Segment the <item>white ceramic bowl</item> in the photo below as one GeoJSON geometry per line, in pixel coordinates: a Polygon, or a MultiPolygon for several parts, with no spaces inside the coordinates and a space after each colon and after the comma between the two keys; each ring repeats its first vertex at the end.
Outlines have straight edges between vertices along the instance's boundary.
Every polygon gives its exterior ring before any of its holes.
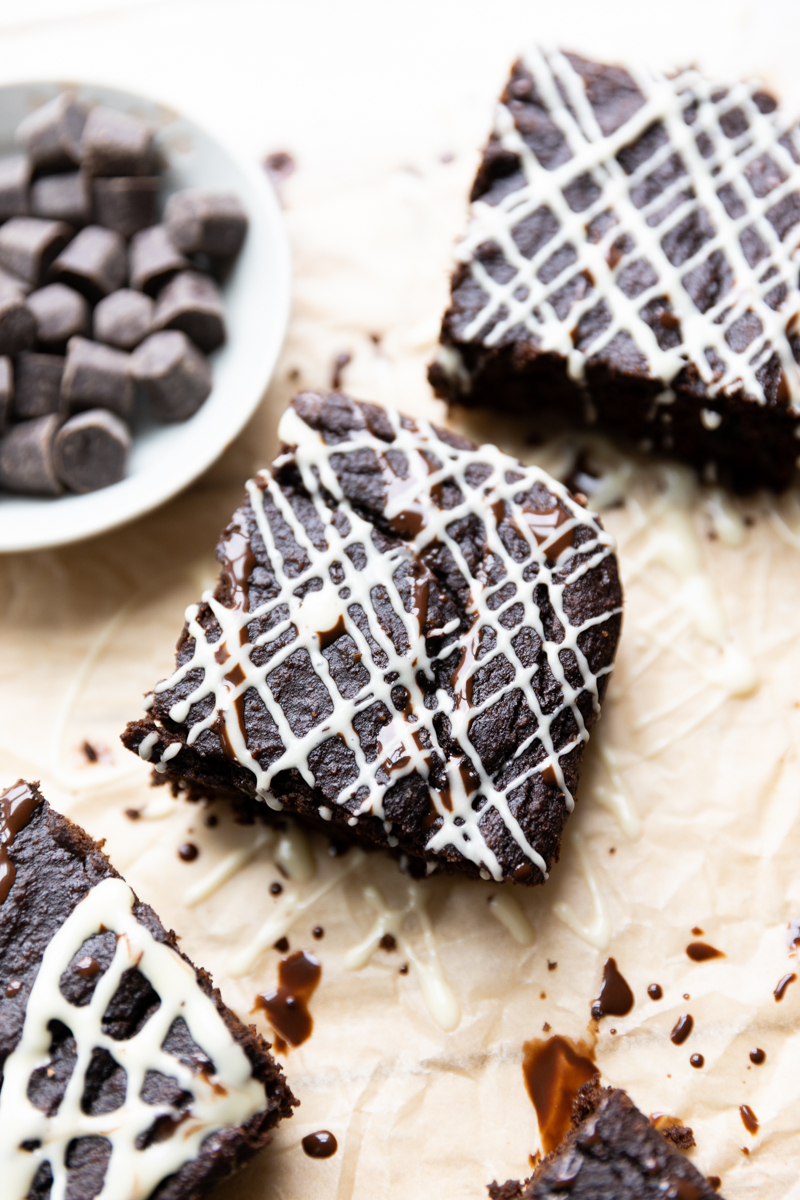
{"type": "Polygon", "coordinates": [[[142,412],[133,422],[134,441],[127,477],[119,483],[87,495],[67,495],[57,498],[33,498],[0,493],[0,552],[34,549],[72,542],[106,531],[144,514],[182,490],[222,454],[260,403],[270,381],[283,342],[289,314],[291,282],[289,249],[282,218],[271,184],[257,165],[237,160],[228,150],[189,120],[145,97],[101,86],[37,83],[0,87],[0,155],[14,151],[13,132],[26,114],[67,87],[76,87],[81,100],[136,113],[151,121],[158,129],[157,140],[169,165],[163,175],[163,199],[186,186],[230,190],[238,195],[248,213],[249,227],[244,246],[222,289],[228,333],[226,344],[211,356],[214,388],[202,408],[187,422],[161,426],[142,412]]]}

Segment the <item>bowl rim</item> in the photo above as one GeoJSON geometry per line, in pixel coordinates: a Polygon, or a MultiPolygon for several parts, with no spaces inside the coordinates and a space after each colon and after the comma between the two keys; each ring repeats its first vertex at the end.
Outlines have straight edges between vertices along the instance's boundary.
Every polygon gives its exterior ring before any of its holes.
{"type": "MultiPolygon", "coordinates": [[[[264,170],[260,169],[257,162],[231,147],[187,112],[150,94],[130,90],[99,81],[38,78],[0,84],[0,94],[38,88],[48,91],[98,91],[133,104],[140,102],[159,110],[169,118],[165,124],[156,128],[156,137],[176,121],[185,121],[222,152],[245,178],[255,194],[259,213],[269,232],[273,262],[274,316],[264,341],[260,387],[253,389],[253,398],[235,411],[218,440],[206,439],[204,453],[191,456],[176,454],[175,470],[150,480],[145,494],[136,494],[129,506],[107,516],[99,505],[93,518],[83,520],[74,528],[66,527],[32,536],[21,520],[19,529],[6,528],[0,520],[0,554],[42,550],[89,540],[122,527],[150,513],[184,491],[217,461],[239,435],[260,406],[272,381],[285,341],[292,309],[292,267],[290,241],[277,195],[264,170]]],[[[37,504],[54,505],[70,496],[46,498],[5,493],[16,501],[30,500],[37,504]]],[[[87,495],[102,497],[107,488],[87,495]]]]}

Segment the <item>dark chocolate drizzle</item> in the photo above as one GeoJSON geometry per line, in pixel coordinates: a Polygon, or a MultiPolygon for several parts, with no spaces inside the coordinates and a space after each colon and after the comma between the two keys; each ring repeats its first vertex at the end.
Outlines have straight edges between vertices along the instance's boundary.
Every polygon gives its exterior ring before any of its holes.
{"type": "Polygon", "coordinates": [[[338,1148],[337,1138],[329,1131],[322,1130],[309,1134],[302,1138],[302,1144],[305,1154],[312,1158],[323,1159],[330,1157],[335,1154],[338,1148]]]}
{"type": "Polygon", "coordinates": [[[298,1047],[310,1037],[313,1027],[313,1020],[308,1009],[308,1004],[321,978],[321,964],[315,956],[303,951],[298,951],[280,962],[278,970],[278,989],[257,996],[255,1008],[263,1011],[276,1034],[276,1049],[283,1053],[288,1046],[298,1047]]]}
{"type": "Polygon", "coordinates": [[[25,781],[19,780],[0,796],[0,905],[6,900],[16,877],[16,870],[8,852],[16,836],[29,822],[36,808],[41,801],[25,781]]]}
{"type": "Polygon", "coordinates": [[[725,953],[704,942],[693,942],[686,946],[686,953],[691,960],[697,962],[701,962],[720,957],[725,957],[725,953]]]}
{"type": "Polygon", "coordinates": [[[634,1004],[634,998],[631,988],[617,967],[616,961],[613,957],[609,957],[604,964],[602,985],[599,996],[592,1002],[591,1015],[596,1020],[600,1020],[604,1015],[624,1016],[630,1012],[634,1004]]]}
{"type": "Polygon", "coordinates": [[[570,1127],[572,1107],[579,1089],[598,1075],[593,1049],[582,1043],[577,1045],[559,1034],[546,1039],[535,1039],[524,1044],[523,1074],[526,1088],[536,1112],[544,1153],[549,1154],[560,1144],[570,1127]]]}
{"type": "Polygon", "coordinates": [[[684,1014],[679,1017],[670,1034],[670,1039],[674,1045],[682,1045],[687,1039],[691,1033],[694,1025],[693,1017],[689,1014],[684,1014]]]}

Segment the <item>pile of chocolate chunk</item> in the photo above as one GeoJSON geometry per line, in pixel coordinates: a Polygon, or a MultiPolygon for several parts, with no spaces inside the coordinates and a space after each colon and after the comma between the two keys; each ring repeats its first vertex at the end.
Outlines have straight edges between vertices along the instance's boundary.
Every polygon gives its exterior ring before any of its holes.
{"type": "Polygon", "coordinates": [[[247,229],[247,215],[235,194],[187,189],[169,196],[161,215],[161,158],[154,142],[154,128],[135,115],[101,106],[87,108],[66,92],[26,116],[15,133],[21,152],[0,160],[0,490],[46,496],[91,492],[124,478],[131,446],[130,423],[135,409],[147,405],[158,422],[181,422],[196,412],[212,390],[211,370],[206,355],[221,345],[227,333],[218,283],[241,248],[247,229]]]}

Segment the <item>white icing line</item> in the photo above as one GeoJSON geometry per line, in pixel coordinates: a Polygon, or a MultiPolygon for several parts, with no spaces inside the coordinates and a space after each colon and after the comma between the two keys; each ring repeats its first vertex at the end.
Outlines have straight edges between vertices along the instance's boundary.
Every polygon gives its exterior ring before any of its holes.
{"type": "Polygon", "coordinates": [[[348,862],[312,893],[302,898],[296,890],[285,892],[271,915],[248,945],[232,957],[228,965],[228,973],[233,977],[243,977],[252,971],[262,953],[287,933],[296,919],[307,911],[363,863],[365,856],[361,850],[356,849],[349,851],[348,862]]]}
{"type": "MultiPolygon", "coordinates": [[[[487,296],[485,305],[459,336],[494,346],[514,327],[521,327],[538,340],[541,350],[564,356],[573,379],[583,379],[587,356],[600,353],[622,329],[629,334],[656,377],[670,382],[690,360],[695,363],[710,396],[727,395],[741,388],[763,405],[766,397],[755,373],[773,352],[778,355],[794,412],[800,410],[800,373],[785,331],[800,310],[795,261],[800,228],[793,226],[782,243],[765,214],[799,186],[800,170],[779,139],[787,130],[782,112],[761,113],[752,98],[760,85],[736,83],[720,101],[711,100],[719,88],[690,69],[670,78],[660,74],[631,71],[645,102],[613,135],[602,134],[581,78],[563,54],[532,49],[524,57],[550,117],[563,136],[571,157],[553,170],[544,168],[519,134],[509,109],[499,104],[494,132],[504,149],[519,157],[526,183],[492,205],[480,199],[472,204],[470,225],[456,253],[487,296]],[[701,314],[682,283],[687,274],[719,249],[723,252],[735,279],[716,305],[701,314]],[[670,263],[660,242],[698,207],[706,208],[716,232],[677,268],[670,263]],[[516,225],[543,204],[555,215],[560,229],[530,259],[522,255],[511,234],[516,225]],[[680,322],[680,345],[661,350],[652,329],[638,314],[651,299],[667,295],[680,322]],[[662,121],[669,140],[628,176],[615,156],[656,121],[662,121]],[[679,154],[686,171],[639,209],[630,198],[635,188],[675,154],[679,154]],[[609,325],[582,352],[574,348],[570,334],[582,316],[604,299],[612,315],[609,325]],[[745,169],[767,151],[787,178],[759,200],[744,176],[745,169]],[[549,299],[575,275],[575,267],[591,272],[591,286],[562,320],[549,299]],[[619,287],[620,274],[636,259],[645,258],[655,270],[657,282],[631,299],[619,287]],[[735,321],[749,310],[757,316],[763,330],[742,352],[734,352],[724,338],[735,321]],[[566,185],[588,172],[600,190],[597,199],[580,213],[572,212],[563,193],[566,185]],[[497,244],[512,272],[501,282],[491,277],[474,253],[488,241],[497,244]],[[579,246],[578,258],[544,283],[538,273],[556,249],[571,243],[579,246]],[[752,224],[770,253],[751,268],[743,252],[739,236],[752,224]],[[718,116],[736,105],[745,113],[749,128],[736,138],[723,135],[718,116]],[[595,245],[586,240],[586,229],[594,218],[610,208],[619,219],[595,245]],[[723,185],[735,182],[745,210],[738,218],[729,217],[717,193],[723,185]],[[764,297],[781,283],[787,284],[788,298],[774,311],[764,297]],[[609,261],[611,244],[627,232],[633,247],[609,261]],[[714,152],[704,159],[696,143],[701,133],[710,139],[714,152]],[[664,219],[659,214],[687,188],[692,191],[664,219]],[[697,102],[696,118],[689,126],[682,113],[692,100],[697,102]],[[707,360],[709,346],[725,366],[720,371],[707,360]]],[[[439,355],[442,366],[459,386],[469,391],[469,378],[459,353],[439,355]]]]}
{"type": "Polygon", "coordinates": [[[4,1194],[14,1200],[26,1196],[41,1162],[50,1161],[53,1177],[51,1200],[64,1200],[67,1178],[64,1157],[69,1143],[80,1136],[106,1137],[113,1147],[99,1200],[140,1200],[199,1152],[202,1141],[215,1130],[238,1126],[265,1107],[264,1087],[252,1078],[249,1061],[224,1024],[213,1002],[199,989],[193,969],[168,946],[157,941],[132,915],[133,893],[121,878],[103,880],[79,903],[48,944],[27,1005],[21,1039],[4,1064],[0,1108],[0,1177],[4,1194]],[[57,1113],[50,1117],[33,1106],[26,1093],[31,1072],[48,1063],[51,1038],[47,1023],[58,1019],[70,1028],[77,1043],[77,1061],[57,1113]],[[102,1033],[101,1020],[124,971],[134,966],[150,980],[162,1003],[136,1035],[122,1042],[102,1033]],[[117,934],[117,948],[110,967],[98,980],[90,1003],[79,1008],[69,1003],[60,992],[59,979],[82,944],[103,925],[117,934]],[[140,1095],[148,1069],[176,1078],[180,1087],[193,1095],[187,1118],[173,1136],[137,1151],[135,1142],[161,1114],[180,1119],[181,1113],[168,1107],[145,1104],[140,1095]],[[81,1109],[85,1073],[95,1048],[105,1049],[127,1072],[127,1092],[122,1108],[92,1117],[81,1109]],[[193,1038],[215,1065],[216,1074],[205,1079],[160,1048],[175,1018],[183,1017],[193,1038]],[[39,1140],[40,1147],[29,1152],[19,1149],[22,1142],[39,1140]]]}
{"type": "Polygon", "coordinates": [[[202,683],[169,710],[172,721],[186,724],[193,705],[212,695],[211,711],[188,728],[187,745],[221,721],[236,759],[254,775],[258,795],[274,807],[282,807],[269,791],[277,773],[294,768],[313,787],[315,780],[308,756],[324,741],[338,736],[351,753],[354,775],[336,799],[319,806],[321,819],[331,819],[335,805],[346,804],[352,819],[369,813],[387,823],[382,799],[387,788],[413,771],[428,780],[432,754],[442,758],[433,717],[444,714],[464,755],[444,760],[447,794],[429,789],[441,826],[430,834],[425,849],[436,854],[451,845],[478,867],[483,877],[502,878],[502,870],[481,831],[481,821],[493,807],[528,860],[544,874],[546,865],[514,817],[508,799],[533,773],[551,771],[570,811],[574,802],[565,782],[560,760],[589,736],[577,699],[586,690],[598,712],[598,679],[611,668],[592,673],[578,642],[582,633],[615,614],[608,612],[573,627],[564,611],[564,590],[613,553],[613,540],[565,489],[538,467],[526,467],[491,445],[464,451],[443,443],[426,421],[407,429],[394,409],[384,410],[395,434],[391,445],[364,430],[353,431],[349,441],[330,446],[290,407],[281,419],[280,437],[295,449],[285,460],[296,463],[324,533],[324,544],[314,544],[283,491],[267,472],[247,485],[252,509],[278,583],[279,594],[252,612],[222,606],[209,592],[204,597],[221,629],[219,641],[209,642],[193,605],[185,613],[195,648],[191,656],[156,692],[172,689],[191,672],[202,670],[202,683]],[[433,542],[448,550],[470,592],[466,610],[472,624],[437,656],[441,661],[459,653],[463,665],[454,673],[455,700],[442,688],[436,694],[436,708],[426,707],[417,673],[432,681],[433,671],[418,618],[405,610],[395,578],[399,566],[414,560],[433,542]],[[390,491],[384,516],[389,521],[422,496],[426,522],[416,536],[382,554],[373,542],[373,528],[347,500],[332,465],[332,456],[357,450],[375,455],[390,491]],[[535,719],[531,733],[515,752],[516,761],[538,740],[545,757],[498,788],[470,746],[471,723],[513,690],[520,690],[535,719]],[[303,734],[294,734],[269,685],[270,674],[301,649],[307,653],[316,676],[328,690],[334,712],[303,734]],[[340,616],[369,677],[356,696],[340,696],[320,644],[319,632],[332,628],[340,616]],[[284,750],[266,769],[251,753],[235,705],[249,689],[255,689],[277,728],[284,750]],[[494,641],[478,662],[482,668],[502,655],[513,667],[511,680],[479,703],[466,699],[466,686],[481,628],[489,626],[494,641]],[[523,669],[511,641],[523,626],[534,631],[562,697],[554,711],[544,712],[535,691],[539,662],[523,669]],[[474,576],[452,531],[455,522],[478,516],[483,522],[486,546],[483,561],[503,564],[497,583],[488,584],[481,568],[474,576]],[[377,759],[368,762],[353,722],[362,708],[380,702],[393,718],[382,731],[377,759]],[[535,531],[514,497],[540,483],[553,494],[566,519],[541,515],[535,531]],[[265,505],[267,498],[310,564],[290,574],[277,548],[265,505]],[[252,621],[278,612],[289,613],[256,639],[257,647],[272,646],[287,631],[294,636],[257,667],[246,629],[252,621]],[[373,605],[380,587],[401,624],[408,645],[398,650],[376,617],[373,605]],[[515,564],[499,537],[497,504],[527,546],[526,560],[515,564]],[[534,592],[543,585],[564,635],[560,643],[547,637],[534,592]],[[432,489],[454,478],[464,499],[449,509],[439,509],[431,496],[432,489]],[[551,566],[545,565],[549,549],[580,525],[593,535],[576,551],[567,543],[551,566]],[[556,752],[550,728],[567,709],[576,734],[556,752]],[[399,685],[409,694],[411,717],[407,720],[393,708],[392,690],[399,685]],[[583,682],[577,689],[567,682],[562,654],[573,654],[583,682]],[[480,463],[490,471],[476,488],[467,483],[467,471],[480,463]],[[406,477],[394,473],[388,451],[405,456],[406,477]],[[347,553],[358,546],[366,562],[357,570],[347,553]],[[505,586],[513,593],[492,609],[491,598],[505,586]],[[353,620],[354,604],[363,614],[369,636],[353,620]],[[323,488],[336,499],[336,512],[327,506],[323,488]],[[487,798],[478,811],[472,805],[476,796],[487,798]],[[318,590],[296,594],[313,581],[318,590]],[[376,665],[373,646],[386,664],[376,665]],[[524,576],[534,566],[535,580],[524,576]]]}
{"type": "Polygon", "coordinates": [[[578,857],[583,875],[591,896],[593,908],[593,917],[590,923],[586,924],[579,919],[571,905],[562,901],[555,902],[552,908],[553,914],[575,934],[594,948],[603,951],[609,947],[611,938],[611,927],[607,904],[599,885],[582,838],[574,830],[569,837],[578,857]]]}
{"type": "Polygon", "coordinates": [[[610,788],[601,785],[596,788],[594,793],[595,799],[615,817],[624,836],[632,840],[638,839],[643,831],[643,824],[632,799],[622,779],[620,772],[621,765],[615,752],[601,739],[598,750],[611,782],[610,788]]]}
{"type": "Polygon", "coordinates": [[[390,910],[378,889],[371,887],[364,888],[364,897],[377,914],[375,924],[364,940],[349,951],[345,958],[345,966],[351,970],[361,969],[367,965],[386,934],[391,934],[418,977],[424,1001],[435,1022],[446,1032],[453,1032],[460,1023],[461,1011],[459,1002],[445,975],[426,905],[427,895],[424,884],[413,882],[409,884],[408,902],[402,909],[390,910]],[[404,932],[404,923],[412,916],[417,920],[423,935],[424,953],[420,956],[404,932]]]}
{"type": "Polygon", "coordinates": [[[273,830],[267,829],[258,832],[248,846],[233,851],[226,856],[204,877],[187,890],[183,901],[187,907],[193,907],[207,899],[217,891],[255,858],[262,848],[273,845],[276,836],[273,830]]]}
{"type": "Polygon", "coordinates": [[[533,927],[524,913],[516,897],[509,892],[503,891],[489,897],[488,907],[491,914],[511,935],[520,945],[527,946],[532,945],[535,939],[535,933],[533,927]]]}

